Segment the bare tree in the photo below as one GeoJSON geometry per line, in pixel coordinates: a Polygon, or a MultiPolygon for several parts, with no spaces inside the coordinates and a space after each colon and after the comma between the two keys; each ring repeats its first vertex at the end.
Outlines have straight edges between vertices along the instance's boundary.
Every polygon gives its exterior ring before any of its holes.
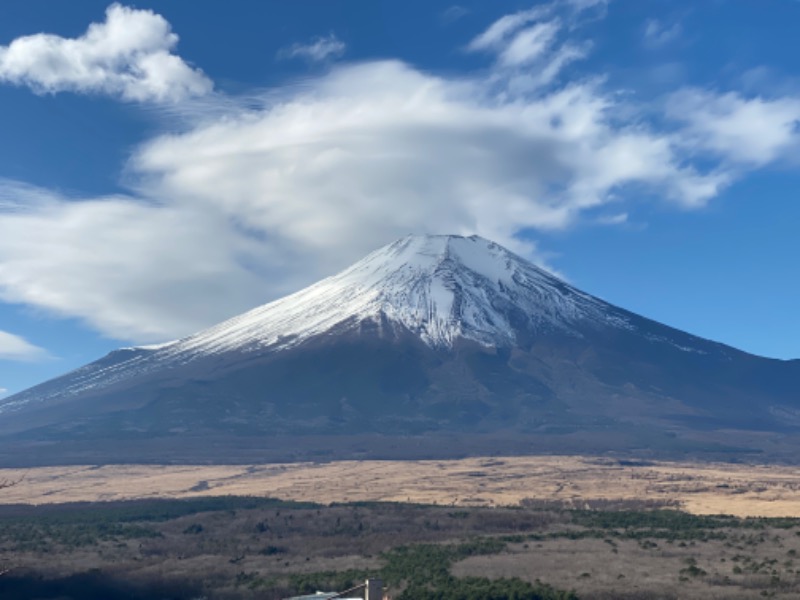
{"type": "Polygon", "coordinates": [[[22,475],[19,479],[14,480],[8,479],[0,479],[0,490],[6,488],[11,487],[20,483],[25,479],[27,473],[22,475]]]}

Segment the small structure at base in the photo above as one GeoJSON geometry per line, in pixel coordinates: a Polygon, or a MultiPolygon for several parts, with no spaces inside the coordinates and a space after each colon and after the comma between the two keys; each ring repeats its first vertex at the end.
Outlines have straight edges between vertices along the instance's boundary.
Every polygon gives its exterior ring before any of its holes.
{"type": "Polygon", "coordinates": [[[283,600],[328,600],[336,596],[336,592],[325,592],[317,591],[315,594],[299,596],[291,597],[283,600]]]}
{"type": "Polygon", "coordinates": [[[379,579],[367,579],[364,583],[343,592],[323,592],[319,591],[314,594],[292,597],[284,600],[383,600],[383,582],[379,579]],[[364,590],[364,596],[351,596],[352,593],[360,590],[364,590]]]}
{"type": "Polygon", "coordinates": [[[365,600],[383,600],[383,584],[382,580],[378,579],[367,579],[365,583],[365,600]]]}

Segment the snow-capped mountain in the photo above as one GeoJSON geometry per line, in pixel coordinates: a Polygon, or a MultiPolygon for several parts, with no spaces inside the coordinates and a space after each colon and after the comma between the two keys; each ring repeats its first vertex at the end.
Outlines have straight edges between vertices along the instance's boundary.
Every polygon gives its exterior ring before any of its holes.
{"type": "Polygon", "coordinates": [[[382,322],[384,318],[391,324],[412,331],[428,346],[451,348],[457,339],[470,339],[487,346],[512,346],[517,341],[511,315],[517,310],[533,327],[576,332],[572,325],[583,320],[601,320],[627,327],[627,320],[606,304],[569,286],[546,272],[495,244],[477,236],[468,237],[442,236],[409,236],[374,252],[344,271],[292,295],[260,307],[186,339],[156,347],[166,355],[183,357],[245,349],[254,350],[287,348],[348,323],[352,329],[364,321],[382,322]]]}
{"type": "Polygon", "coordinates": [[[114,428],[129,435],[170,435],[183,432],[210,432],[332,434],[364,426],[378,432],[492,431],[504,428],[532,432],[562,428],[705,423],[729,426],[742,418],[764,428],[786,425],[800,404],[799,364],[759,358],[670,328],[622,310],[581,291],[496,244],[476,236],[408,236],[378,250],[337,275],[189,337],[162,345],[121,349],[96,362],[0,402],[0,430],[19,432],[39,427],[42,435],[90,436],[114,434],[114,428]]]}

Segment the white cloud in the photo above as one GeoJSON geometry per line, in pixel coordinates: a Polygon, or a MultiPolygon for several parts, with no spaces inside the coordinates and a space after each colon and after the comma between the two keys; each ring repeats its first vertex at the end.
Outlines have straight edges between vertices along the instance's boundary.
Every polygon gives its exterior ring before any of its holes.
{"type": "Polygon", "coordinates": [[[545,87],[552,83],[567,65],[584,57],[590,48],[587,42],[576,43],[563,38],[574,25],[575,15],[599,3],[576,4],[565,3],[540,5],[534,8],[501,17],[468,44],[467,50],[474,52],[484,52],[496,55],[495,72],[510,93],[528,92],[545,87]],[[564,11],[564,7],[573,9],[564,11]]]}
{"type": "MultiPolygon", "coordinates": [[[[17,204],[13,209],[0,211],[0,299],[43,308],[58,316],[79,317],[110,337],[141,341],[156,341],[188,332],[253,306],[276,293],[289,291],[292,281],[283,273],[279,284],[267,264],[259,265],[258,252],[269,252],[268,245],[255,245],[231,223],[214,211],[197,211],[188,206],[165,206],[125,197],[96,198],[87,200],[59,197],[37,189],[0,182],[0,198],[14,198],[17,204]]],[[[277,252],[270,257],[278,262],[277,252]]]]}
{"type": "Polygon", "coordinates": [[[314,62],[321,62],[331,59],[340,57],[345,53],[346,45],[341,41],[332,32],[328,36],[318,37],[308,44],[295,44],[279,51],[278,57],[283,59],[298,58],[302,58],[314,62]]]}
{"type": "Polygon", "coordinates": [[[491,50],[503,47],[508,43],[508,39],[526,25],[544,18],[552,13],[550,6],[543,6],[503,16],[470,42],[468,49],[474,51],[482,51],[491,50]]]}
{"type": "Polygon", "coordinates": [[[499,61],[501,65],[509,67],[519,66],[539,59],[552,47],[557,33],[561,27],[558,21],[540,23],[524,29],[515,34],[500,54],[499,61]]]}
{"type": "Polygon", "coordinates": [[[720,94],[698,89],[685,89],[670,97],[667,107],[667,114],[673,119],[686,125],[681,134],[684,142],[699,151],[709,152],[728,160],[758,166],[765,165],[791,153],[796,153],[800,146],[798,127],[800,123],[800,100],[790,97],[767,99],[759,97],[746,98],[735,92],[720,94]]]}
{"type": "MultiPolygon", "coordinates": [[[[691,120],[665,132],[647,124],[639,108],[600,79],[580,78],[557,83],[568,53],[586,47],[567,38],[566,16],[528,11],[499,20],[473,42],[492,53],[494,64],[487,72],[454,76],[426,73],[400,61],[377,61],[341,66],[299,85],[271,90],[257,101],[220,98],[219,106],[203,104],[185,131],[157,137],[138,149],[128,166],[132,195],[100,198],[67,198],[13,182],[0,182],[0,299],[44,308],[56,314],[80,318],[109,336],[145,342],[186,334],[281,295],[331,273],[377,247],[410,232],[481,234],[535,258],[536,248],[519,240],[521,231],[568,228],[582,218],[622,223],[627,197],[657,197],[684,207],[702,206],[733,180],[732,151],[718,151],[719,139],[691,120]],[[543,26],[556,32],[536,51],[530,29],[543,26]],[[528,30],[527,42],[517,41],[528,30]]],[[[738,111],[712,108],[727,102],[724,95],[711,95],[707,103],[716,119],[738,111]]]]}
{"type": "Polygon", "coordinates": [[[596,8],[606,9],[610,1],[611,0],[566,0],[566,3],[571,6],[578,11],[583,11],[596,8]]]}
{"type": "Polygon", "coordinates": [[[655,48],[663,46],[679,38],[682,32],[682,27],[679,23],[675,23],[669,26],[656,19],[650,19],[646,22],[643,35],[645,44],[651,48],[655,48]]]}
{"type": "MultiPolygon", "coordinates": [[[[526,33],[530,28],[554,19],[554,15],[560,14],[562,18],[574,22],[577,17],[588,11],[598,9],[603,13],[608,4],[608,0],[564,0],[541,4],[532,8],[503,16],[490,25],[485,31],[470,42],[467,49],[473,51],[498,51],[502,52],[514,45],[515,36],[523,35],[523,39],[532,34],[526,33]]],[[[525,45],[521,40],[519,45],[525,45]]]]}
{"type": "Polygon", "coordinates": [[[54,93],[66,91],[112,95],[130,101],[171,102],[211,92],[212,82],[199,70],[193,68],[172,52],[178,41],[178,36],[171,31],[170,24],[162,17],[149,10],[137,10],[113,3],[107,10],[105,23],[92,23],[82,36],[72,39],[43,33],[17,38],[7,46],[0,46],[0,81],[28,86],[38,93],[54,93]]]}
{"type": "Polygon", "coordinates": [[[8,389],[4,388],[0,388],[0,395],[4,395],[4,394],[8,393],[8,389]]]}
{"type": "Polygon", "coordinates": [[[441,16],[442,20],[446,23],[451,23],[463,18],[469,14],[470,14],[471,10],[463,6],[459,5],[452,5],[442,12],[441,16]]]}
{"type": "Polygon", "coordinates": [[[668,141],[637,126],[615,125],[610,117],[614,103],[590,82],[573,84],[541,97],[486,97],[485,80],[464,81],[424,74],[402,63],[386,61],[341,68],[259,111],[249,111],[201,126],[186,134],[157,138],[140,150],[133,165],[147,176],[147,195],[182,199],[220,209],[268,235],[274,232],[304,247],[333,248],[343,240],[361,239],[365,250],[395,235],[422,228],[450,231],[478,231],[507,243],[523,228],[560,228],[569,225],[583,209],[604,203],[613,189],[628,184],[654,184],[679,198],[700,175],[678,164],[668,141]]]}
{"type": "MultiPolygon", "coordinates": [[[[42,360],[49,355],[44,349],[32,344],[20,336],[0,330],[0,360],[6,360],[26,362],[42,360]]],[[[4,388],[0,393],[5,392],[4,388]]]]}
{"type": "Polygon", "coordinates": [[[629,216],[627,212],[605,215],[598,217],[595,222],[601,225],[619,225],[627,223],[629,219],[629,216]]]}

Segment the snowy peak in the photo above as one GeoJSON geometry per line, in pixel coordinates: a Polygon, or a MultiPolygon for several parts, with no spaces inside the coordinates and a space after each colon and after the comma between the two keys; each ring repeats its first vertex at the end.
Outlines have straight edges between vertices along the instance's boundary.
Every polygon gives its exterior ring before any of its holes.
{"type": "Polygon", "coordinates": [[[409,236],[377,251],[340,275],[356,288],[367,291],[376,298],[373,308],[383,314],[391,321],[399,323],[419,335],[428,345],[450,347],[459,336],[490,345],[508,345],[514,342],[514,328],[510,322],[510,313],[516,309],[542,321],[550,321],[566,315],[555,314],[565,299],[555,290],[561,282],[496,244],[477,236],[409,236]],[[539,301],[531,302],[530,293],[539,294],[539,301]]]}
{"type": "Polygon", "coordinates": [[[521,260],[496,244],[477,236],[466,237],[449,235],[420,235],[405,237],[372,253],[342,273],[342,276],[362,276],[361,284],[391,283],[400,274],[405,273],[417,276],[432,276],[441,269],[457,270],[461,268],[470,270],[489,280],[504,280],[510,282],[514,269],[514,263],[521,260]]]}
{"type": "Polygon", "coordinates": [[[607,320],[613,308],[577,290],[498,245],[477,236],[409,236],[377,250],[344,271],[292,295],[260,307],[208,330],[160,348],[165,354],[190,354],[291,347],[309,338],[348,324],[354,327],[365,321],[386,322],[404,327],[432,347],[451,347],[457,338],[471,339],[485,345],[507,346],[514,344],[520,320],[536,331],[544,328],[570,330],[573,323],[587,318],[607,320]]]}

